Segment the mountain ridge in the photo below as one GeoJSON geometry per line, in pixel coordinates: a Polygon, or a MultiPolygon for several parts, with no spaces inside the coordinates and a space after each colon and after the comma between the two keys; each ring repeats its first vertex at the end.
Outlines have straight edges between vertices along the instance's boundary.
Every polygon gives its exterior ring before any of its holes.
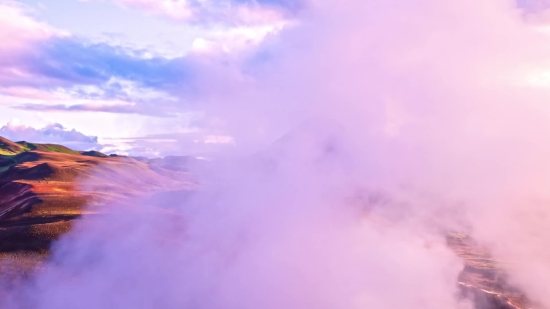
{"type": "Polygon", "coordinates": [[[160,158],[149,164],[150,159],[140,160],[123,156],[110,156],[94,151],[80,152],[61,145],[24,142],[16,142],[0,137],[0,263],[0,273],[27,273],[48,258],[50,245],[62,235],[71,230],[74,222],[83,216],[99,215],[116,210],[112,207],[134,208],[136,199],[148,198],[159,192],[174,190],[195,190],[197,186],[196,180],[187,172],[173,169],[160,158]]]}

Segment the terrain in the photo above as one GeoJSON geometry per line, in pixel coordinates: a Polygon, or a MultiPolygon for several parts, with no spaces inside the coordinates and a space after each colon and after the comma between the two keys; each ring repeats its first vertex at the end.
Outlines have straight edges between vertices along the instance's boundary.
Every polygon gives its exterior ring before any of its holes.
{"type": "Polygon", "coordinates": [[[177,169],[171,168],[172,160],[157,159],[151,162],[147,159],[121,156],[108,156],[97,151],[79,152],[60,145],[13,142],[0,137],[0,261],[0,270],[3,274],[18,273],[25,273],[33,269],[47,258],[51,243],[70,230],[74,222],[82,216],[99,216],[113,210],[109,205],[116,201],[118,208],[125,207],[132,208],[136,199],[149,197],[159,192],[178,190],[194,190],[197,185],[191,175],[181,168],[177,169]]]}
{"type": "Polygon", "coordinates": [[[477,244],[465,234],[457,233],[450,233],[447,238],[449,247],[464,261],[465,267],[458,279],[458,283],[464,296],[472,297],[475,301],[478,308],[515,309],[541,308],[542,307],[529,300],[522,291],[511,285],[507,281],[507,268],[512,266],[507,263],[494,259],[487,250],[477,244]]]}
{"type": "MultiPolygon", "coordinates": [[[[514,265],[508,262],[500,261],[491,256],[490,252],[464,233],[449,230],[446,235],[447,245],[464,262],[464,268],[457,279],[457,283],[462,297],[472,299],[477,309],[543,309],[540,305],[533,302],[526,297],[525,293],[508,282],[507,270],[514,265]]],[[[315,119],[315,121],[305,122],[294,130],[287,133],[260,154],[263,159],[262,167],[267,171],[272,170],[278,163],[277,158],[284,157],[296,158],[297,154],[289,150],[301,148],[292,145],[314,141],[314,145],[321,145],[321,147],[310,147],[315,151],[306,154],[305,160],[314,164],[320,161],[319,168],[323,167],[331,160],[338,160],[349,157],[347,153],[353,151],[344,144],[346,134],[343,128],[332,122],[315,119]]],[[[350,200],[359,205],[367,215],[372,205],[383,205],[392,198],[374,191],[364,192],[360,191],[350,200]]]]}
{"type": "MultiPolygon", "coordinates": [[[[151,159],[141,157],[111,156],[95,151],[79,152],[60,145],[14,142],[0,137],[0,275],[11,277],[25,276],[38,268],[48,257],[51,244],[62,235],[70,231],[75,221],[84,216],[100,216],[112,211],[142,211],[144,207],[153,207],[155,211],[167,211],[170,207],[163,201],[185,199],[200,186],[188,167],[198,159],[190,157],[171,157],[151,159]],[[135,201],[145,199],[154,201],[138,208],[135,201]]],[[[539,308],[531,303],[522,292],[506,283],[506,265],[493,259],[489,253],[464,234],[449,233],[447,239],[449,247],[464,261],[465,267],[457,281],[464,297],[473,298],[478,309],[516,309],[539,308]]],[[[329,142],[323,153],[337,151],[338,147],[329,142]]],[[[268,157],[268,168],[274,164],[268,157]]]]}

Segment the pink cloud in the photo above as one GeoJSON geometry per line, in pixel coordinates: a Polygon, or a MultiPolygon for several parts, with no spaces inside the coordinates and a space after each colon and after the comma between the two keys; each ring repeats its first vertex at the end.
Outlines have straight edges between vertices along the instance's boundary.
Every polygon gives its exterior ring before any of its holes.
{"type": "Polygon", "coordinates": [[[0,4],[0,40],[2,43],[0,46],[0,80],[3,84],[3,91],[12,92],[16,94],[29,93],[33,97],[37,95],[44,97],[44,94],[38,94],[40,91],[29,89],[22,90],[22,88],[10,89],[9,84],[15,81],[29,79],[34,85],[40,81],[25,67],[24,57],[29,54],[34,52],[37,44],[41,43],[56,37],[68,36],[67,32],[58,30],[45,23],[33,19],[29,14],[29,9],[20,3],[13,1],[6,1],[0,4]]]}
{"type": "Polygon", "coordinates": [[[36,42],[46,40],[56,35],[60,35],[64,33],[53,28],[47,24],[37,21],[29,16],[27,8],[15,1],[8,1],[0,4],[0,29],[0,39],[3,43],[0,47],[0,52],[4,57],[3,61],[6,61],[5,56],[14,56],[24,50],[28,49],[30,45],[36,42]]]}
{"type": "Polygon", "coordinates": [[[439,0],[390,0],[386,1],[336,0],[319,2],[302,26],[283,33],[279,59],[256,71],[253,79],[229,74],[199,76],[204,95],[200,105],[222,133],[245,143],[265,142],[307,117],[324,118],[341,126],[314,125],[289,140],[272,169],[244,162],[213,172],[206,187],[216,193],[185,205],[180,198],[166,203],[192,218],[184,223],[146,215],[129,218],[126,211],[121,216],[83,222],[77,231],[59,243],[55,269],[40,273],[33,296],[38,308],[86,307],[150,308],[159,306],[221,308],[470,308],[457,297],[457,280],[462,264],[445,245],[445,233],[455,228],[473,232],[472,236],[486,243],[498,259],[518,261],[522,268],[508,268],[511,282],[523,289],[529,297],[548,307],[550,220],[548,208],[550,175],[550,113],[548,92],[518,87],[514,81],[525,78],[532,68],[545,67],[549,53],[547,38],[535,33],[522,20],[511,2],[470,0],[447,2],[439,0]],[[379,205],[367,203],[360,209],[348,200],[364,188],[389,194],[392,199],[379,205]],[[184,227],[188,234],[177,235],[184,227]]]}
{"type": "Polygon", "coordinates": [[[204,137],[204,143],[211,144],[234,144],[235,142],[233,138],[234,137],[229,136],[219,135],[209,135],[204,137]]]}
{"type": "Polygon", "coordinates": [[[193,17],[193,11],[188,2],[184,0],[182,1],[169,1],[141,0],[114,0],[119,4],[131,7],[134,7],[146,10],[152,13],[165,15],[171,18],[178,20],[187,20],[193,17]]]}
{"type": "Polygon", "coordinates": [[[60,95],[52,92],[48,91],[41,90],[34,87],[14,86],[16,87],[0,87],[0,93],[1,93],[7,96],[19,98],[23,98],[37,100],[56,100],[60,99],[60,95]]]}

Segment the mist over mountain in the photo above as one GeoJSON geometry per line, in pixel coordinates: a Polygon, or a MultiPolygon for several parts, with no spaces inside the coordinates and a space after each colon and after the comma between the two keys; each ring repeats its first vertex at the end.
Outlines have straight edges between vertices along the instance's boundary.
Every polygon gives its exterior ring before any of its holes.
{"type": "Polygon", "coordinates": [[[0,134],[0,198],[0,309],[184,308],[203,309],[397,309],[539,309],[550,308],[550,249],[550,142],[550,42],[547,4],[539,1],[343,0],[195,1],[185,0],[25,1],[0,1],[0,121],[0,134]]]}
{"type": "MultiPolygon", "coordinates": [[[[210,207],[228,202],[226,193],[222,187],[244,186],[251,181],[271,182],[289,168],[295,172],[300,169],[309,170],[308,164],[316,168],[353,168],[346,154],[348,150],[341,139],[344,128],[329,122],[310,120],[297,127],[263,151],[237,160],[213,162],[216,170],[193,167],[200,160],[190,157],[171,157],[155,159],[107,156],[97,152],[79,152],[57,145],[44,145],[25,142],[15,143],[2,138],[2,150],[9,154],[2,155],[0,179],[0,243],[3,295],[9,299],[37,274],[53,267],[52,261],[57,264],[55,271],[73,271],[89,267],[88,249],[82,250],[84,235],[100,226],[115,233],[112,224],[126,226],[128,233],[110,240],[98,238],[93,243],[111,246],[119,242],[134,241],[135,233],[146,226],[146,230],[161,224],[166,231],[154,231],[154,235],[176,239],[156,239],[135,243],[143,250],[156,250],[166,241],[171,244],[180,237],[189,238],[195,233],[193,226],[199,219],[196,207],[210,207]],[[231,180],[237,166],[241,169],[252,169],[245,173],[250,179],[231,180]],[[308,152],[294,153],[295,144],[311,143],[308,152]],[[211,173],[230,173],[224,177],[207,177],[211,173]],[[62,265],[81,254],[85,255],[72,262],[76,265],[62,265]]],[[[534,308],[523,292],[508,283],[506,277],[507,266],[499,266],[498,262],[461,231],[441,231],[439,236],[446,239],[446,246],[462,259],[465,266],[456,278],[457,289],[462,299],[471,299],[477,308],[534,308]]],[[[402,211],[408,211],[395,203],[393,196],[381,191],[365,187],[351,189],[345,203],[351,206],[357,216],[374,219],[371,224],[388,224],[397,219],[384,212],[393,207],[402,211]]],[[[240,217],[221,220],[208,216],[216,224],[244,223],[240,217]]],[[[26,305],[39,306],[56,291],[35,298],[39,303],[27,300],[26,305]]],[[[117,259],[124,261],[130,258],[123,250],[117,259]]],[[[248,231],[243,230],[241,245],[245,246],[248,231]]],[[[187,251],[184,246],[171,254],[176,256],[187,251]]],[[[211,227],[222,232],[226,227],[211,227]]]]}

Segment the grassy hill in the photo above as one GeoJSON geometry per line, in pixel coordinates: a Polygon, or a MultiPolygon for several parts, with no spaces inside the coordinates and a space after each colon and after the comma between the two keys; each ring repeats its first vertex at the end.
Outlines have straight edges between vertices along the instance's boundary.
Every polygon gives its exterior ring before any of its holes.
{"type": "Polygon", "coordinates": [[[71,229],[73,222],[82,216],[97,216],[114,210],[111,207],[135,209],[135,199],[149,198],[159,192],[179,190],[193,190],[197,187],[190,174],[157,166],[148,165],[149,159],[139,161],[130,157],[116,156],[108,156],[97,151],[79,152],[60,145],[23,142],[13,142],[0,136],[0,274],[7,272],[31,269],[47,257],[49,248],[52,242],[71,229]],[[4,261],[9,261],[10,269],[3,269],[4,261]]]}
{"type": "Polygon", "coordinates": [[[5,138],[1,137],[0,138],[0,155],[13,155],[26,151],[25,147],[24,147],[5,138]]]}
{"type": "Polygon", "coordinates": [[[53,144],[41,144],[31,143],[24,141],[23,141],[15,143],[23,147],[24,151],[29,151],[33,150],[40,151],[54,152],[70,154],[78,155],[81,154],[77,151],[72,150],[67,147],[61,145],[53,144]]]}
{"type": "Polygon", "coordinates": [[[15,142],[9,140],[3,137],[0,137],[0,155],[9,156],[20,154],[20,153],[34,150],[37,151],[56,152],[60,153],[73,154],[77,155],[82,153],[73,150],[61,145],[55,144],[48,144],[30,143],[25,141],[15,142]]]}

